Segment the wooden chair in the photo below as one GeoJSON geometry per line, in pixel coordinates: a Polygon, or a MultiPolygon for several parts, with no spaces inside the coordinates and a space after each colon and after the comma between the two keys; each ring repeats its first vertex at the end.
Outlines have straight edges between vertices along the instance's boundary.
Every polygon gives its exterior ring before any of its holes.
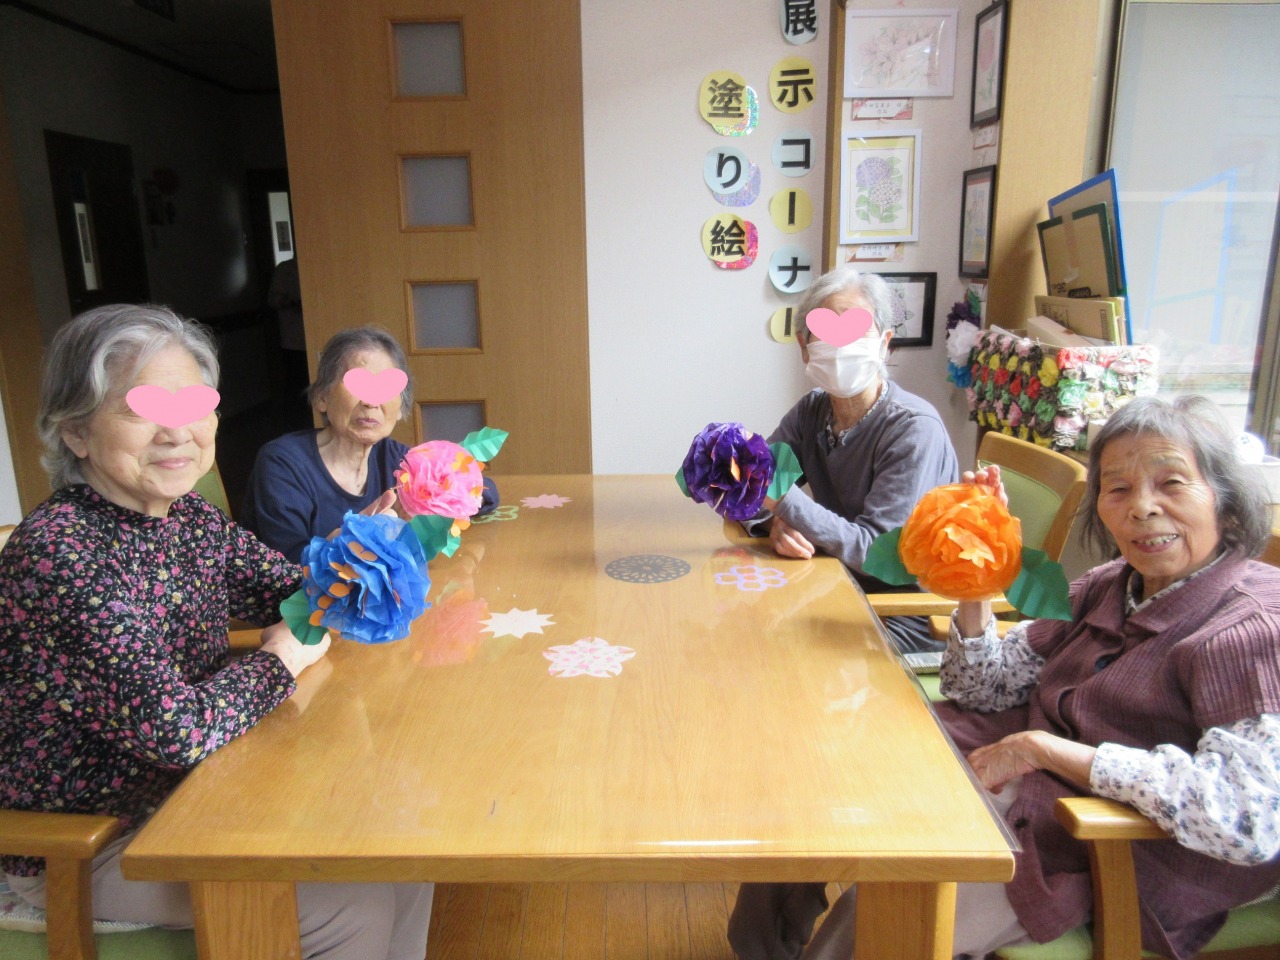
{"type": "Polygon", "coordinates": [[[3,525],[0,525],[0,550],[2,550],[13,532],[16,528],[16,525],[10,524],[3,525]]]}
{"type": "MultiPolygon", "coordinates": [[[[998,465],[1008,495],[1010,512],[1021,520],[1024,546],[1042,550],[1054,561],[1059,559],[1067,543],[1073,523],[1086,489],[1086,469],[1081,463],[1056,451],[994,432],[983,435],[977,458],[978,467],[998,465]]],[[[949,629],[949,618],[956,604],[931,593],[909,592],[897,594],[871,594],[868,599],[878,616],[930,616],[933,633],[939,640],[945,640],[949,629]]],[[[1014,610],[1002,597],[992,603],[997,614],[1014,610]]]]}
{"type": "Polygon", "coordinates": [[[46,858],[47,886],[46,933],[0,928],[0,955],[8,960],[163,960],[196,960],[195,938],[190,930],[176,931],[150,927],[135,930],[96,934],[93,929],[90,879],[92,859],[120,833],[120,823],[115,817],[0,810],[0,854],[46,858]]]}
{"type": "MultiPolygon", "coordinates": [[[[1002,948],[995,953],[1002,960],[1134,960],[1147,954],[1141,949],[1139,908],[1131,847],[1132,841],[1168,839],[1167,835],[1153,822],[1124,804],[1101,798],[1061,798],[1055,806],[1055,816],[1073,836],[1089,843],[1094,896],[1094,923],[1076,929],[1047,944],[1022,945],[1002,948]]],[[[1198,955],[1216,960],[1277,960],[1280,956],[1280,900],[1273,898],[1231,910],[1226,925],[1198,955]]]]}

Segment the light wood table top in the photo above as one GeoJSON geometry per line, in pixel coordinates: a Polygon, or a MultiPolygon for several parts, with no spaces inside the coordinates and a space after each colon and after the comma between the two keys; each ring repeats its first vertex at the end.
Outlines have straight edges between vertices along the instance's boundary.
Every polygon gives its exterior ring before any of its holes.
{"type": "MultiPolygon", "coordinates": [[[[568,881],[871,881],[897,898],[946,896],[953,881],[1007,881],[1014,866],[1008,842],[912,681],[900,666],[859,590],[837,560],[787,561],[681,494],[672,477],[499,477],[502,500],[518,517],[472,525],[455,557],[431,562],[433,606],[415,624],[410,638],[378,647],[336,640],[328,657],[301,676],[298,694],[250,732],[201,763],[128,848],[123,869],[130,878],[243,882],[239,892],[300,880],[568,881]],[[601,675],[556,676],[545,651],[594,638],[635,653],[601,675]],[[521,506],[521,499],[545,495],[569,498],[559,507],[521,506]],[[541,629],[518,637],[502,633],[503,624],[541,629]]],[[[197,904],[236,885],[196,883],[197,904]]]]}

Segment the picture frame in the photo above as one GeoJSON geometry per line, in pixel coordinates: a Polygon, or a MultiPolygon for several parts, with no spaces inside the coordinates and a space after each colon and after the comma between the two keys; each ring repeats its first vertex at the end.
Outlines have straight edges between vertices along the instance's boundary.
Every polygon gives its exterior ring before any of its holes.
{"type": "Polygon", "coordinates": [[[845,8],[844,98],[949,97],[953,95],[958,8],[925,8],[861,9],[849,4],[845,8]]]}
{"type": "Polygon", "coordinates": [[[932,345],[935,314],[935,305],[937,273],[879,273],[881,277],[888,283],[894,295],[895,313],[893,324],[894,336],[890,343],[891,348],[904,347],[926,347],[932,345]]]}
{"type": "Polygon", "coordinates": [[[922,134],[920,130],[885,130],[874,133],[852,132],[844,135],[841,169],[840,244],[849,244],[918,241],[922,134]]]}
{"type": "Polygon", "coordinates": [[[995,0],[990,6],[978,14],[975,21],[970,123],[971,129],[999,121],[1001,114],[1008,15],[1006,0],[995,0]]]}
{"type": "Polygon", "coordinates": [[[990,254],[991,228],[995,197],[997,167],[992,165],[967,170],[963,174],[959,266],[959,276],[970,278],[986,278],[988,274],[990,254]]]}

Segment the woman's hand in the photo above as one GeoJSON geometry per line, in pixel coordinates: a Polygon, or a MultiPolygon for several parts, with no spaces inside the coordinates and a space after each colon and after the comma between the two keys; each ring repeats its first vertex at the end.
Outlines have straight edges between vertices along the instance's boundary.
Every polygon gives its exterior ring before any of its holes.
{"type": "Polygon", "coordinates": [[[1047,770],[1081,787],[1088,788],[1090,770],[1097,749],[1041,731],[1033,730],[1012,734],[995,743],[977,749],[968,756],[968,761],[983,786],[994,793],[999,793],[1009,781],[1035,770],[1047,770]]]}
{"type": "Polygon", "coordinates": [[[815,548],[805,536],[775,515],[771,521],[770,532],[770,542],[775,552],[781,556],[802,559],[811,559],[815,552],[815,548]]]}
{"type": "Polygon", "coordinates": [[[391,516],[398,516],[395,509],[397,501],[397,491],[393,488],[384,492],[374,501],[359,512],[363,515],[372,516],[379,514],[385,514],[391,516]]]}
{"type": "Polygon", "coordinates": [[[331,639],[328,634],[317,644],[305,645],[296,639],[283,620],[263,629],[261,649],[279,657],[295,679],[308,667],[324,657],[330,647],[331,639]]]}
{"type": "MultiPolygon", "coordinates": [[[[962,601],[957,606],[956,627],[962,637],[974,637],[981,636],[992,616],[992,609],[989,601],[962,601]]],[[[973,471],[964,471],[961,476],[962,482],[987,488],[998,497],[1003,506],[1008,507],[1008,497],[1001,479],[999,465],[993,465],[973,471]]]]}

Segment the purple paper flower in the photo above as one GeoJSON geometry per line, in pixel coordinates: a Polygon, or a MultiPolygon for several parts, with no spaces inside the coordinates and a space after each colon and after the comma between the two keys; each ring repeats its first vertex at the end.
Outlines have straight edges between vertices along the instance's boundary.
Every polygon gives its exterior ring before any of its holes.
{"type": "Polygon", "coordinates": [[[330,539],[314,537],[302,554],[303,588],[313,611],[320,612],[320,625],[358,642],[374,644],[401,639],[408,635],[411,622],[427,608],[426,597],[430,588],[426,555],[412,528],[404,520],[386,515],[366,516],[348,511],[339,532],[330,539]]]}
{"type": "Polygon", "coordinates": [[[729,519],[741,521],[753,517],[758,513],[774,474],[775,465],[772,453],[762,436],[746,430],[741,423],[710,423],[695,437],[682,466],[682,473],[690,496],[695,501],[709,504],[716,512],[729,519]]]}

